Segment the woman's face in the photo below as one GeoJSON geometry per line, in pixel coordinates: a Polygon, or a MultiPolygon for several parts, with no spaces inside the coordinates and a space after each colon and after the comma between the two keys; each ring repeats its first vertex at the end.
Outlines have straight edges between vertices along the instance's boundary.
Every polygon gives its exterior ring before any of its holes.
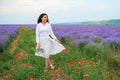
{"type": "Polygon", "coordinates": [[[46,16],[48,15],[45,15],[41,18],[42,22],[47,22],[48,17],[46,16]]]}

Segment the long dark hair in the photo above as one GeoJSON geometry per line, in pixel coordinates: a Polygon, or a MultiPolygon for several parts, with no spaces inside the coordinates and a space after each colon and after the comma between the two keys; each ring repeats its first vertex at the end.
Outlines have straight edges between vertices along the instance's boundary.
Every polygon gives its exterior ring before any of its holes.
{"type": "MultiPolygon", "coordinates": [[[[47,17],[48,18],[48,16],[46,13],[44,13],[40,14],[40,15],[37,22],[38,23],[42,22],[41,17],[42,19],[45,14],[47,17]]],[[[49,23],[49,19],[48,19],[47,20],[48,24],[49,23]]]]}

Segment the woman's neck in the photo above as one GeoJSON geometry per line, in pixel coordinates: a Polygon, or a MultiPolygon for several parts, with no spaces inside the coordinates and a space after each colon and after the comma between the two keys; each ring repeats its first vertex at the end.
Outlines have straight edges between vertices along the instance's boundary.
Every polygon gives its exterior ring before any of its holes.
{"type": "Polygon", "coordinates": [[[46,24],[46,22],[42,22],[42,24],[46,24]]]}

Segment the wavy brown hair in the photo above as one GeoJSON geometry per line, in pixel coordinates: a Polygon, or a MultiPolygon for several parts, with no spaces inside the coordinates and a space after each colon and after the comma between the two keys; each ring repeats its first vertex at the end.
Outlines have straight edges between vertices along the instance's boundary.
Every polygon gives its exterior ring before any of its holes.
{"type": "MultiPolygon", "coordinates": [[[[41,17],[42,19],[45,14],[47,17],[48,18],[48,16],[46,13],[44,13],[40,14],[40,15],[37,22],[38,23],[42,22],[41,17]]],[[[49,19],[48,19],[47,20],[48,24],[49,23],[49,19]]]]}

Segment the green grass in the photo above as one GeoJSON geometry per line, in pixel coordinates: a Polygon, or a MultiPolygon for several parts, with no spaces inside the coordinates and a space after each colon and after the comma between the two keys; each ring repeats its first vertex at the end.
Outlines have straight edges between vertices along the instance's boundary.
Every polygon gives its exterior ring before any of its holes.
{"type": "Polygon", "coordinates": [[[99,46],[99,47],[95,45],[86,45],[85,43],[81,43],[76,46],[72,44],[70,39],[66,38],[61,38],[60,40],[63,45],[67,48],[66,50],[56,55],[51,56],[52,63],[54,64],[55,68],[55,70],[48,69],[47,71],[45,68],[45,59],[41,57],[35,57],[35,49],[36,45],[35,38],[35,30],[31,30],[31,29],[22,25],[15,40],[11,42],[8,48],[4,49],[3,53],[0,56],[0,79],[3,80],[29,80],[29,78],[36,80],[80,80],[119,80],[120,76],[120,62],[114,58],[116,50],[110,50],[112,49],[107,46],[99,46]],[[20,55],[17,54],[22,54],[20,55]]]}

